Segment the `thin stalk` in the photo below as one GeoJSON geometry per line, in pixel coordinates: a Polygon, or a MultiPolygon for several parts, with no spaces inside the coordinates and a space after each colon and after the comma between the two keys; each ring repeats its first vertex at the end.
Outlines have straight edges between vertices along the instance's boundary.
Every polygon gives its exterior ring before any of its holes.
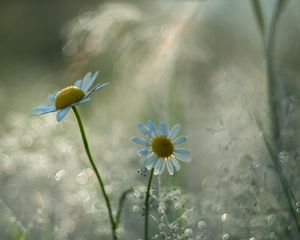
{"type": "Polygon", "coordinates": [[[154,168],[153,168],[150,173],[150,174],[148,182],[146,195],[145,204],[145,217],[144,234],[144,240],[147,240],[148,238],[148,220],[149,210],[149,206],[150,190],[152,181],[154,170],[154,168]]]}
{"type": "Polygon", "coordinates": [[[126,198],[127,195],[133,191],[133,187],[130,188],[123,192],[119,200],[119,204],[115,220],[115,224],[117,228],[119,226],[122,212],[126,198]]]}
{"type": "Polygon", "coordinates": [[[76,117],[80,130],[84,146],[89,160],[95,173],[97,178],[100,185],[100,188],[104,196],[108,211],[109,215],[110,222],[111,224],[111,228],[114,240],[117,240],[116,231],[116,224],[115,224],[112,212],[110,201],[108,196],[105,190],[104,184],[91,154],[85,132],[79,113],[76,108],[77,107],[73,106],[72,109],[76,117]]]}
{"type": "Polygon", "coordinates": [[[278,175],[285,195],[288,201],[288,205],[291,214],[293,218],[299,235],[300,237],[300,225],[296,210],[293,205],[293,195],[287,180],[283,173],[282,168],[278,154],[283,150],[283,145],[282,138],[280,130],[280,124],[281,120],[280,118],[282,111],[279,98],[281,100],[283,93],[278,91],[283,91],[283,87],[280,83],[276,77],[274,70],[274,51],[276,32],[276,27],[281,13],[285,5],[289,1],[285,0],[278,0],[275,6],[271,21],[270,26],[268,37],[266,41],[265,50],[266,57],[267,63],[267,72],[269,96],[270,111],[272,136],[271,139],[273,139],[272,147],[266,142],[268,146],[275,169],[278,175]]]}
{"type": "Polygon", "coordinates": [[[265,23],[263,14],[262,9],[262,7],[260,3],[260,0],[250,0],[250,3],[254,12],[256,16],[257,24],[258,24],[261,35],[264,36],[265,32],[265,23]]]}

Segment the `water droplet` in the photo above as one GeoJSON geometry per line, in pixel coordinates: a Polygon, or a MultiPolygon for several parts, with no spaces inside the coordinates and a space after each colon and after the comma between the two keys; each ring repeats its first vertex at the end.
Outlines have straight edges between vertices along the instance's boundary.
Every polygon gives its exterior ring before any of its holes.
{"type": "Polygon", "coordinates": [[[294,102],[298,102],[298,100],[296,96],[293,95],[289,97],[291,101],[292,100],[294,102]]]}
{"type": "Polygon", "coordinates": [[[297,206],[295,207],[300,207],[300,202],[298,201],[296,201],[295,205],[297,206]]]}
{"type": "Polygon", "coordinates": [[[7,173],[11,171],[13,166],[12,164],[12,160],[11,162],[10,159],[8,155],[4,154],[0,154],[0,171],[2,170],[6,172],[7,173]]]}
{"type": "Polygon", "coordinates": [[[268,225],[270,226],[274,225],[274,224],[276,221],[276,216],[273,214],[271,214],[267,216],[266,219],[268,225]]]}
{"type": "Polygon", "coordinates": [[[192,237],[193,233],[193,230],[191,228],[187,228],[186,230],[185,228],[184,235],[187,237],[192,237]]]}
{"type": "Polygon", "coordinates": [[[103,209],[103,203],[100,201],[95,201],[94,203],[93,201],[92,207],[94,210],[99,211],[103,209]]]}
{"type": "Polygon", "coordinates": [[[227,233],[225,233],[222,238],[224,240],[229,240],[230,239],[230,235],[227,233]]]}
{"type": "Polygon", "coordinates": [[[83,184],[82,185],[87,183],[88,181],[88,177],[85,172],[85,171],[81,172],[76,176],[76,180],[79,184],[83,184]]]}
{"type": "Polygon", "coordinates": [[[299,215],[300,213],[300,208],[298,207],[297,206],[296,211],[299,215]]]}
{"type": "Polygon", "coordinates": [[[120,227],[116,229],[116,234],[119,239],[124,239],[125,233],[125,231],[123,227],[120,227]]]}
{"type": "Polygon", "coordinates": [[[134,213],[138,213],[140,210],[140,206],[136,205],[135,204],[132,208],[132,210],[134,213]]]}
{"type": "Polygon", "coordinates": [[[180,209],[182,207],[182,203],[181,205],[180,201],[176,201],[175,203],[174,201],[174,209],[180,209]]]}
{"type": "Polygon", "coordinates": [[[27,134],[21,137],[21,144],[25,147],[30,147],[32,145],[33,141],[32,137],[28,134],[27,134]]]}
{"type": "Polygon", "coordinates": [[[277,240],[277,238],[275,232],[271,232],[269,235],[271,240],[277,240]]]}
{"type": "Polygon", "coordinates": [[[165,239],[167,236],[168,235],[164,232],[160,232],[159,235],[161,238],[161,239],[165,239]]]}
{"type": "Polygon", "coordinates": [[[200,220],[197,225],[200,230],[202,230],[206,228],[207,226],[207,225],[206,221],[202,220],[200,220]]]}
{"type": "Polygon", "coordinates": [[[256,240],[255,237],[252,237],[248,240],[256,240]]]}
{"type": "Polygon", "coordinates": [[[64,171],[66,170],[59,170],[55,175],[54,177],[56,181],[61,181],[66,172],[64,171]]]}
{"type": "Polygon", "coordinates": [[[85,175],[88,177],[92,177],[94,173],[94,171],[90,168],[86,168],[84,171],[85,175]]]}
{"type": "Polygon", "coordinates": [[[279,153],[279,159],[281,163],[287,163],[288,162],[290,158],[290,154],[286,151],[283,151],[279,153]]]}
{"type": "Polygon", "coordinates": [[[158,210],[159,214],[161,214],[161,215],[165,214],[166,208],[167,207],[163,204],[160,204],[158,210]]]}
{"type": "Polygon", "coordinates": [[[223,222],[225,222],[223,223],[228,222],[229,218],[229,214],[225,213],[221,216],[222,223],[223,222]]]}
{"type": "Polygon", "coordinates": [[[159,230],[162,230],[166,228],[166,224],[164,223],[160,223],[158,227],[159,227],[159,230]]]}

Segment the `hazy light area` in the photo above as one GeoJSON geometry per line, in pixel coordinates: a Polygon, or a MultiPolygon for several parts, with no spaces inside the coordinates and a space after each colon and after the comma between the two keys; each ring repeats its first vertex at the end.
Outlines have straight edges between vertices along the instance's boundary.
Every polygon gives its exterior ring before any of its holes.
{"type": "MultiPolygon", "coordinates": [[[[171,177],[166,170],[161,177],[155,177],[153,184],[153,198],[150,214],[150,239],[225,240],[300,239],[289,211],[288,203],[265,139],[271,138],[273,122],[270,113],[269,90],[265,49],[266,41],[262,38],[250,1],[231,0],[223,1],[206,0],[200,1],[63,1],[55,4],[30,0],[28,4],[5,1],[0,3],[0,27],[1,31],[0,60],[0,239],[53,239],[58,240],[111,239],[108,216],[94,173],[87,160],[79,130],[72,112],[61,122],[57,122],[54,113],[32,118],[32,106],[48,105],[48,96],[84,77],[87,72],[101,71],[96,82],[111,82],[109,86],[93,95],[90,102],[78,107],[84,122],[91,149],[102,176],[113,206],[117,208],[119,197],[125,189],[135,187],[126,201],[118,233],[120,239],[143,239],[144,194],[148,179],[140,173],[142,161],[136,153],[138,147],[129,139],[139,134],[136,124],[151,119],[156,122],[166,121],[171,125],[181,123],[181,133],[190,137],[185,145],[192,150],[192,163],[181,164],[181,170],[171,177]]],[[[300,1],[290,0],[277,23],[274,53],[274,72],[279,82],[275,95],[282,109],[279,124],[282,147],[277,155],[293,196],[295,210],[300,214],[300,163],[300,104],[300,1]]],[[[261,0],[267,35],[276,1],[261,0]]]]}

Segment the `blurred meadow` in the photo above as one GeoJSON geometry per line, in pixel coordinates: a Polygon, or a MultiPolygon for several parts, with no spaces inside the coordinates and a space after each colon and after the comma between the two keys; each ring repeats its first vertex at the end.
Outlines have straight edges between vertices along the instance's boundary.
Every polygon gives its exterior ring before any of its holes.
{"type": "Polygon", "coordinates": [[[48,96],[58,90],[72,84],[89,72],[101,70],[97,82],[111,82],[109,86],[93,96],[92,101],[77,108],[82,116],[92,152],[103,178],[107,192],[111,199],[115,215],[119,199],[124,190],[132,189],[125,200],[120,225],[117,230],[119,239],[137,240],[143,238],[144,202],[147,179],[141,172],[141,159],[136,155],[137,147],[129,138],[139,134],[135,124],[149,119],[181,124],[183,133],[189,136],[186,146],[192,150],[192,163],[181,165],[181,170],[170,177],[166,170],[161,176],[155,176],[150,204],[150,239],[227,240],[300,239],[299,223],[300,217],[300,146],[300,66],[300,0],[271,0],[251,1],[243,0],[163,1],[111,1],[79,0],[54,2],[30,0],[25,2],[4,0],[0,2],[0,110],[0,240],[53,239],[57,240],[112,239],[106,208],[93,171],[88,162],[75,118],[71,112],[62,122],[57,122],[54,113],[32,118],[32,106],[48,104],[48,96]]]}

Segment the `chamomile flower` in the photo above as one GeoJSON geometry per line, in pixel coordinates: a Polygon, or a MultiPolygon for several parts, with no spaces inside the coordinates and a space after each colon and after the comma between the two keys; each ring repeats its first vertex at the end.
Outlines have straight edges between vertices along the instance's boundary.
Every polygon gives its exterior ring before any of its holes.
{"type": "Polygon", "coordinates": [[[153,121],[149,120],[147,122],[137,124],[137,128],[145,135],[146,138],[136,137],[132,137],[132,141],[144,147],[137,151],[138,155],[144,158],[143,166],[150,170],[154,168],[154,175],[162,174],[166,166],[170,175],[174,175],[174,170],[178,171],[180,169],[180,165],[179,161],[190,162],[190,150],[179,146],[187,141],[187,136],[177,136],[181,128],[179,124],[174,125],[170,131],[167,122],[160,122],[158,127],[153,121]]]}
{"type": "Polygon", "coordinates": [[[58,112],[56,116],[57,121],[61,121],[67,114],[72,107],[78,105],[83,104],[91,100],[91,96],[93,93],[109,84],[110,83],[99,83],[95,85],[92,89],[90,89],[98,75],[99,71],[98,71],[93,74],[89,72],[85,76],[82,80],[78,80],[71,86],[65,88],[61,90],[55,94],[49,96],[49,100],[51,101],[51,105],[39,106],[32,108],[36,113],[32,116],[37,116],[53,112],[58,112]]]}

